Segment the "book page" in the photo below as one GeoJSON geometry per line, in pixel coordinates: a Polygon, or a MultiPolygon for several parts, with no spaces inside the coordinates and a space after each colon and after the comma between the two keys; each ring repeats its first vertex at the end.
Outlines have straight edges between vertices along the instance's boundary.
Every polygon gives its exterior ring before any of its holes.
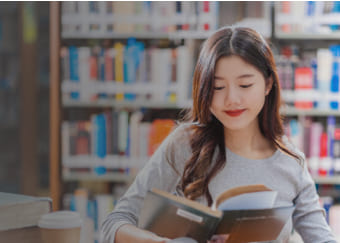
{"type": "Polygon", "coordinates": [[[277,192],[273,191],[267,187],[261,184],[256,184],[252,185],[247,185],[233,188],[228,190],[224,192],[218,196],[215,203],[213,207],[214,209],[225,210],[255,209],[272,208],[274,204],[277,194],[277,192]]]}
{"type": "Polygon", "coordinates": [[[228,199],[220,203],[218,207],[217,208],[222,211],[227,210],[236,210],[257,209],[266,209],[273,208],[274,203],[277,195],[277,191],[264,191],[260,192],[257,192],[245,193],[228,199]]]}

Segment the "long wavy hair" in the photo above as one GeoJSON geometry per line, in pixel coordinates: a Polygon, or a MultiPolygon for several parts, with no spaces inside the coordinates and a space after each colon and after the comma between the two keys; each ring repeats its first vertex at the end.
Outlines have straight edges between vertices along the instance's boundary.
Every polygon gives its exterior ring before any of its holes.
{"type": "Polygon", "coordinates": [[[181,180],[181,188],[186,198],[195,199],[201,196],[205,196],[207,200],[208,205],[212,205],[213,200],[208,188],[209,182],[226,164],[226,155],[224,133],[224,127],[209,110],[213,96],[214,90],[214,83],[215,65],[220,58],[235,55],[257,68],[262,74],[267,85],[271,77],[273,82],[272,87],[268,95],[266,96],[264,105],[258,116],[260,130],[264,137],[268,139],[276,148],[281,150],[299,160],[302,159],[297,155],[284,146],[282,139],[284,133],[283,122],[279,109],[281,104],[280,89],[275,63],[271,49],[262,36],[255,31],[249,28],[237,28],[225,27],[218,30],[209,38],[204,42],[194,71],[192,96],[193,98],[193,105],[186,118],[195,124],[190,127],[191,130],[190,143],[192,151],[192,155],[186,163],[184,169],[181,180]]]}

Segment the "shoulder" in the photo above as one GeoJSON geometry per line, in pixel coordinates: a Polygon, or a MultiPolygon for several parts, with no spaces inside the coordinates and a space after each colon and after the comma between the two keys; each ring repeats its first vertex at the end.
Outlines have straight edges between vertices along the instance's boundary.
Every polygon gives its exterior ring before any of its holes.
{"type": "Polygon", "coordinates": [[[163,146],[163,150],[167,158],[168,162],[177,168],[181,168],[190,157],[192,153],[190,142],[190,138],[191,136],[193,123],[179,123],[175,128],[169,135],[166,139],[162,145],[163,146]]]}
{"type": "Polygon", "coordinates": [[[179,123],[168,136],[165,141],[166,141],[166,147],[176,147],[176,149],[184,148],[190,146],[190,135],[191,137],[193,123],[179,123]]]}
{"type": "Polygon", "coordinates": [[[293,153],[299,157],[299,159],[296,158],[288,154],[283,152],[286,155],[284,156],[288,156],[291,160],[295,161],[300,166],[302,170],[305,166],[307,166],[306,162],[306,158],[304,153],[295,145],[292,143],[286,135],[284,135],[283,137],[282,135],[282,140],[283,144],[289,151],[293,153]]]}

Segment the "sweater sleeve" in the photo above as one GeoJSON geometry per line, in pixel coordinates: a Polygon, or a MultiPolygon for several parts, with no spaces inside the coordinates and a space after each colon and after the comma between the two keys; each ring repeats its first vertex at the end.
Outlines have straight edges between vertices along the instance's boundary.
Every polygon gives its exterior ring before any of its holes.
{"type": "Polygon", "coordinates": [[[115,235],[120,226],[127,224],[138,225],[138,219],[143,202],[148,190],[149,190],[155,187],[169,192],[174,192],[180,179],[179,172],[184,165],[188,154],[187,134],[184,127],[186,125],[180,125],[169,135],[155,152],[143,169],[139,172],[134,181],[127,191],[119,200],[115,208],[107,217],[103,223],[101,229],[101,233],[103,237],[102,242],[105,243],[114,243],[115,235]]]}
{"type": "Polygon", "coordinates": [[[315,243],[336,242],[331,230],[326,221],[325,216],[325,211],[321,207],[319,203],[319,198],[315,186],[314,182],[309,173],[305,162],[303,169],[300,179],[301,181],[299,191],[294,203],[295,203],[296,208],[293,215],[293,219],[294,227],[301,236],[305,243],[315,243]]]}

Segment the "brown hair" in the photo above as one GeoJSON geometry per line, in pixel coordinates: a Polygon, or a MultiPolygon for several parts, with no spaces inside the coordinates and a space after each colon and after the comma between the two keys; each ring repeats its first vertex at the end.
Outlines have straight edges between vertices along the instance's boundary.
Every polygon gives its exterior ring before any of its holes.
{"type": "Polygon", "coordinates": [[[195,69],[193,79],[193,89],[192,93],[193,101],[193,105],[190,111],[187,115],[187,119],[194,123],[191,127],[191,131],[190,143],[192,151],[192,155],[186,163],[182,177],[181,184],[181,188],[187,198],[194,199],[205,195],[209,206],[212,204],[212,198],[208,188],[209,182],[226,163],[226,155],[224,137],[223,126],[210,111],[211,101],[212,101],[215,69],[215,65],[220,58],[233,55],[239,56],[245,61],[257,68],[263,75],[267,86],[271,77],[273,81],[272,88],[266,97],[264,105],[258,116],[261,133],[277,148],[299,160],[302,159],[283,145],[282,138],[284,132],[282,119],[279,110],[281,104],[280,87],[276,70],[274,58],[270,48],[264,39],[254,30],[247,28],[235,28],[225,27],[218,30],[209,38],[204,42],[195,69]]]}

